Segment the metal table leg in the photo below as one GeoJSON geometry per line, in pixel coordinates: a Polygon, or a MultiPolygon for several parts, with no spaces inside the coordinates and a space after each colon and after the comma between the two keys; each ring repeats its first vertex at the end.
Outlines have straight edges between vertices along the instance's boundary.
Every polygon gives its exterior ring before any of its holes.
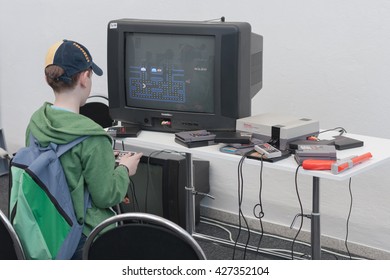
{"type": "Polygon", "coordinates": [[[312,202],[311,225],[311,241],[312,255],[312,259],[317,260],[321,259],[321,242],[320,237],[321,239],[320,222],[320,212],[319,208],[320,202],[320,178],[316,177],[313,177],[313,187],[312,202]]]}
{"type": "Polygon", "coordinates": [[[189,234],[193,234],[195,230],[195,213],[194,190],[192,174],[192,167],[193,169],[192,161],[192,157],[191,153],[186,153],[187,176],[186,197],[186,230],[189,234]]]}

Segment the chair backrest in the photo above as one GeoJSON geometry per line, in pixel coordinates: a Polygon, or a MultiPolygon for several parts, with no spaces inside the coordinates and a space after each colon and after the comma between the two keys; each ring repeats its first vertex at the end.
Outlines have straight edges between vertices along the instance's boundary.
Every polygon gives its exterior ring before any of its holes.
{"type": "Polygon", "coordinates": [[[100,125],[104,128],[110,127],[116,124],[115,123],[115,122],[111,117],[109,112],[108,99],[106,96],[98,95],[91,95],[88,99],[86,104],[84,106],[80,107],[80,114],[85,116],[91,119],[100,125]]]}
{"type": "Polygon", "coordinates": [[[3,212],[0,209],[0,260],[24,260],[25,257],[22,246],[18,237],[16,233],[11,224],[3,212]]]}
{"type": "Polygon", "coordinates": [[[7,150],[6,152],[6,147],[4,138],[3,133],[3,131],[0,127],[0,176],[7,174],[8,174],[9,170],[9,163],[7,158],[8,154],[7,150]]]}
{"type": "Polygon", "coordinates": [[[206,259],[204,252],[192,236],[182,228],[176,224],[164,218],[152,214],[131,212],[117,215],[104,221],[95,228],[88,237],[85,244],[83,252],[83,259],[128,260],[186,260],[206,259]],[[107,230],[107,227],[117,226],[107,230]]]}

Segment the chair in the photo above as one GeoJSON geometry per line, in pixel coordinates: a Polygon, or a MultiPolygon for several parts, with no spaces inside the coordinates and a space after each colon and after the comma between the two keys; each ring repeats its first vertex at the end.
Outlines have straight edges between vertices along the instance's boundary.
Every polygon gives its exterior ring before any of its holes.
{"type": "Polygon", "coordinates": [[[2,176],[8,174],[9,170],[9,165],[8,161],[9,157],[8,153],[5,149],[5,142],[3,134],[3,131],[0,127],[0,176],[2,176]]]}
{"type": "Polygon", "coordinates": [[[203,251],[199,245],[191,235],[178,225],[164,218],[152,214],[132,212],[134,213],[123,213],[107,219],[98,225],[87,238],[83,251],[83,259],[104,260],[186,260],[206,259],[203,251]],[[118,225],[113,228],[106,231],[107,227],[114,224],[118,225]]]}
{"type": "Polygon", "coordinates": [[[13,227],[4,213],[0,209],[0,260],[24,260],[25,257],[22,246],[18,237],[13,227]]]}
{"type": "Polygon", "coordinates": [[[88,97],[87,102],[84,106],[80,107],[80,114],[90,118],[91,119],[100,125],[104,128],[110,127],[115,125],[116,123],[111,117],[109,111],[108,103],[108,99],[106,96],[100,95],[93,95],[88,97]]]}

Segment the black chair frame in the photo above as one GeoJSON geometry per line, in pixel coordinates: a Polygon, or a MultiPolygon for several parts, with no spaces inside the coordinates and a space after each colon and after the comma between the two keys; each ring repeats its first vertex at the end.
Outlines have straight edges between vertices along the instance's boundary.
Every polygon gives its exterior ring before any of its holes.
{"type": "Polygon", "coordinates": [[[144,260],[195,259],[207,259],[202,249],[192,236],[180,226],[166,219],[153,214],[133,212],[120,214],[110,218],[99,224],[89,235],[84,246],[83,255],[83,259],[131,260],[132,259],[144,260]],[[114,226],[114,228],[108,229],[106,228],[114,226]]]}
{"type": "Polygon", "coordinates": [[[12,225],[4,213],[0,209],[0,259],[5,260],[25,260],[25,255],[20,241],[12,225]]]}

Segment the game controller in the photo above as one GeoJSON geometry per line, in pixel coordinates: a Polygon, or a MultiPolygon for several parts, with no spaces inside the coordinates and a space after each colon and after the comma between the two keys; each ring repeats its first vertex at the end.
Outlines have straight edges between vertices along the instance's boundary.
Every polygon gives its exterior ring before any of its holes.
{"type": "Polygon", "coordinates": [[[121,159],[124,156],[128,154],[132,155],[131,156],[135,154],[135,152],[130,151],[118,150],[114,150],[114,154],[116,162],[118,163],[121,159]]]}

